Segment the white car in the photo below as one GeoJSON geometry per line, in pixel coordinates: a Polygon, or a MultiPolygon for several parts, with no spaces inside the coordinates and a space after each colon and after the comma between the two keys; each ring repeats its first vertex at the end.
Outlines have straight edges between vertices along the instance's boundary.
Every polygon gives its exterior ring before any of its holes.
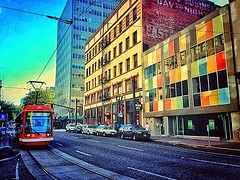
{"type": "Polygon", "coordinates": [[[73,132],[75,129],[75,124],[67,124],[65,128],[67,133],[69,130],[69,132],[73,132]]]}
{"type": "Polygon", "coordinates": [[[96,130],[97,126],[95,125],[88,124],[84,124],[82,128],[82,133],[85,134],[83,133],[88,134],[96,134],[96,130]]]}
{"type": "Polygon", "coordinates": [[[96,134],[98,135],[107,136],[115,136],[117,132],[114,128],[113,130],[113,127],[105,125],[99,125],[96,130],[96,134]]]}

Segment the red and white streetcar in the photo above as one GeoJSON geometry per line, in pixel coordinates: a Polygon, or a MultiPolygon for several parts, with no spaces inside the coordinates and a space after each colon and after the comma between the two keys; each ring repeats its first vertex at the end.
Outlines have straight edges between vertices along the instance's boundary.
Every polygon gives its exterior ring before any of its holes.
{"type": "Polygon", "coordinates": [[[52,143],[53,139],[54,139],[53,132],[53,126],[54,114],[52,109],[50,106],[42,104],[34,104],[32,105],[28,105],[24,106],[20,114],[17,116],[16,121],[16,128],[19,134],[19,145],[22,146],[45,146],[51,143],[52,143]]]}

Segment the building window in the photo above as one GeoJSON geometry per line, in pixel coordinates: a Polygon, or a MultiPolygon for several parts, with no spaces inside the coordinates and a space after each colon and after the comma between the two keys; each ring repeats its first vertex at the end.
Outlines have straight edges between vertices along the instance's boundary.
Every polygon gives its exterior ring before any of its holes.
{"type": "Polygon", "coordinates": [[[126,80],[126,92],[130,92],[132,88],[131,83],[131,79],[127,79],[129,80],[126,80]]]}
{"type": "Polygon", "coordinates": [[[215,51],[214,48],[214,41],[215,40],[211,39],[207,41],[207,56],[213,55],[215,51]]]}
{"type": "Polygon", "coordinates": [[[113,58],[116,58],[117,54],[117,47],[115,46],[113,50],[113,58]]]}
{"type": "Polygon", "coordinates": [[[102,68],[101,67],[101,63],[99,58],[98,63],[98,69],[102,68]]]}
{"type": "Polygon", "coordinates": [[[186,63],[186,51],[182,51],[181,53],[180,51],[180,60],[181,66],[184,66],[186,63]]]}
{"type": "Polygon", "coordinates": [[[130,38],[128,36],[126,39],[126,50],[129,49],[130,45],[130,38]]]}
{"type": "Polygon", "coordinates": [[[199,46],[194,46],[196,47],[191,48],[191,58],[192,62],[196,61],[200,58],[198,58],[199,54],[199,46]]]}
{"type": "Polygon", "coordinates": [[[109,69],[108,72],[108,80],[111,80],[111,69],[109,69]]]}
{"type": "Polygon", "coordinates": [[[136,54],[133,55],[133,61],[134,67],[135,69],[138,65],[138,55],[136,54]]]}
{"type": "Polygon", "coordinates": [[[158,90],[158,100],[162,100],[163,98],[163,92],[162,87],[159,87],[158,90]]]}
{"type": "Polygon", "coordinates": [[[120,21],[119,24],[119,33],[123,32],[122,31],[122,21],[120,21]]]}
{"type": "Polygon", "coordinates": [[[98,85],[102,84],[100,83],[101,79],[100,78],[100,74],[98,77],[98,85]]]}
{"type": "Polygon", "coordinates": [[[117,30],[115,26],[114,28],[114,38],[116,38],[117,32],[117,30]]]}
{"type": "Polygon", "coordinates": [[[115,78],[117,75],[117,69],[115,65],[113,68],[114,73],[113,71],[113,74],[115,78]]]}
{"type": "Polygon", "coordinates": [[[118,86],[118,94],[122,94],[122,83],[119,83],[118,86]]]}
{"type": "Polygon", "coordinates": [[[108,54],[108,61],[111,61],[111,51],[109,51],[108,54]]]}
{"type": "Polygon", "coordinates": [[[122,42],[120,42],[119,45],[119,55],[122,54],[123,51],[122,46],[122,42]]]}
{"type": "Polygon", "coordinates": [[[130,71],[130,58],[126,59],[126,68],[127,72],[130,71]]]}
{"type": "Polygon", "coordinates": [[[199,50],[199,59],[206,57],[206,43],[204,42],[198,45],[199,47],[198,46],[199,50]]]}
{"type": "Polygon", "coordinates": [[[110,45],[111,39],[111,30],[108,35],[108,42],[110,45]]]}
{"type": "Polygon", "coordinates": [[[128,27],[130,23],[130,18],[129,13],[126,17],[126,27],[128,27]]]}
{"type": "Polygon", "coordinates": [[[137,32],[136,30],[133,34],[133,44],[134,46],[137,42],[137,32]]]}
{"type": "Polygon", "coordinates": [[[157,96],[156,95],[156,88],[149,90],[149,102],[153,102],[152,101],[156,100],[157,96]]]}
{"type": "Polygon", "coordinates": [[[137,10],[136,6],[133,10],[133,20],[134,22],[137,18],[137,10]]]}
{"type": "Polygon", "coordinates": [[[221,35],[220,35],[214,38],[214,42],[215,44],[214,43],[215,47],[216,53],[220,52],[224,50],[224,38],[223,34],[221,35]]]}
{"type": "Polygon", "coordinates": [[[119,74],[120,76],[123,72],[122,63],[123,62],[119,63],[119,74]]]}
{"type": "Polygon", "coordinates": [[[118,95],[118,84],[117,84],[113,86],[113,93],[114,97],[116,95],[118,95]]]}

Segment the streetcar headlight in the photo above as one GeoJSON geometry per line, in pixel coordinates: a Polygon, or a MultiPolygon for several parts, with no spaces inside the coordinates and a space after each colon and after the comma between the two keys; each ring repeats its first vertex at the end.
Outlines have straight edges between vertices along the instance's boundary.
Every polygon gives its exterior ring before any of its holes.
{"type": "Polygon", "coordinates": [[[30,134],[25,134],[24,136],[26,137],[30,137],[30,134]]]}
{"type": "Polygon", "coordinates": [[[51,133],[47,133],[46,136],[52,136],[52,134],[51,133]]]}

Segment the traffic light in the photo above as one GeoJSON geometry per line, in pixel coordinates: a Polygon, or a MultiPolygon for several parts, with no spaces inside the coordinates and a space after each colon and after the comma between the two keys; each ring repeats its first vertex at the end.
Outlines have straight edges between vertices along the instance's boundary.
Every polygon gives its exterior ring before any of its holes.
{"type": "Polygon", "coordinates": [[[139,120],[139,112],[137,112],[136,115],[136,120],[139,120]]]}

